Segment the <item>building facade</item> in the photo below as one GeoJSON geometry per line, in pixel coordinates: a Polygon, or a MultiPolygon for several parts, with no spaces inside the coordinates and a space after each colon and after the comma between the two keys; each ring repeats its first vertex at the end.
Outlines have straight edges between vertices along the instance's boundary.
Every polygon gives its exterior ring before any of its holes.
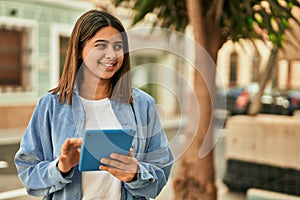
{"type": "Polygon", "coordinates": [[[82,13],[87,10],[93,8],[93,4],[85,2],[78,2],[51,0],[2,0],[0,3],[0,68],[0,129],[24,126],[28,123],[29,118],[38,98],[56,85],[59,79],[61,69],[64,61],[65,51],[70,33],[75,22],[82,13]]]}

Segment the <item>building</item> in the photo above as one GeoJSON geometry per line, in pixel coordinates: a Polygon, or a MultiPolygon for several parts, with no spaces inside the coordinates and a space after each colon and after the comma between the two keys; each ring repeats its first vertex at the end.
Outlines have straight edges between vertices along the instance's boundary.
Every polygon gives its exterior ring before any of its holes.
{"type": "MultiPolygon", "coordinates": [[[[231,41],[226,42],[220,50],[217,64],[220,74],[222,74],[223,80],[225,87],[240,86],[244,86],[252,82],[257,82],[267,63],[270,53],[271,45],[260,41],[255,42],[257,49],[255,49],[252,43],[246,40],[242,40],[238,43],[234,43],[231,41]]],[[[278,90],[300,89],[300,56],[299,52],[300,48],[300,40],[298,39],[300,34],[300,25],[290,20],[292,31],[286,33],[284,38],[283,47],[278,53],[274,68],[272,77],[274,85],[278,90]]],[[[299,21],[300,17],[299,13],[300,8],[295,7],[292,11],[299,21]]]]}
{"type": "Polygon", "coordinates": [[[0,3],[0,45],[1,43],[0,53],[0,129],[21,127],[26,126],[36,103],[38,98],[56,84],[59,78],[64,59],[66,47],[71,30],[78,17],[85,11],[94,7],[93,3],[83,2],[77,2],[53,0],[2,0],[0,3]]]}

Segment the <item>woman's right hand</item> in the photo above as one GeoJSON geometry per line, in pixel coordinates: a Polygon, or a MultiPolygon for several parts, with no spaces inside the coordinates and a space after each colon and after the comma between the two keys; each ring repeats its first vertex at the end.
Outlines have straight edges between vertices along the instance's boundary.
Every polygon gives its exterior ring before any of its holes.
{"type": "Polygon", "coordinates": [[[61,154],[59,158],[58,167],[58,168],[62,174],[64,174],[70,171],[73,167],[79,163],[80,153],[81,152],[77,149],[80,148],[82,143],[82,139],[80,138],[68,138],[63,144],[61,150],[61,154]]]}

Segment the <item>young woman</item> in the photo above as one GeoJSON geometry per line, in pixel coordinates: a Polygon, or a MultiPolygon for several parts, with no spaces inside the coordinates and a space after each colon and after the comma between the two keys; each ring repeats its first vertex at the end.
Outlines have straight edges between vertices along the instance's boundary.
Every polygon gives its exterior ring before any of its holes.
{"type": "Polygon", "coordinates": [[[154,99],[147,94],[136,88],[131,88],[129,75],[130,65],[127,36],[120,21],[106,12],[92,10],[85,13],[77,20],[70,39],[63,73],[57,87],[41,98],[35,109],[15,157],[15,162],[19,176],[30,195],[42,196],[46,199],[74,199],[144,199],[155,198],[167,182],[173,161],[172,155],[164,132],[159,121],[154,99]],[[78,165],[83,132],[87,129],[123,129],[133,128],[137,131],[128,155],[122,155],[114,153],[108,158],[100,159],[104,165],[99,166],[99,171],[89,172],[78,172],[78,165]]]}

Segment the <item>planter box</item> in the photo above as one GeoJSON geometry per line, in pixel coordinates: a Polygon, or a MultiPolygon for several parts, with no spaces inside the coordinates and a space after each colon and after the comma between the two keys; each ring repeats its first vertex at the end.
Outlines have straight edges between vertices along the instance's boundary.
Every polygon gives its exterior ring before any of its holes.
{"type": "Polygon", "coordinates": [[[299,117],[270,115],[259,115],[255,117],[245,116],[236,116],[228,119],[227,124],[226,151],[226,159],[227,167],[223,181],[232,190],[241,191],[245,191],[250,188],[257,188],[270,190],[295,195],[300,195],[300,121],[299,117]]]}
{"type": "Polygon", "coordinates": [[[252,188],[247,191],[247,200],[300,200],[300,197],[289,195],[284,194],[280,193],[263,190],[252,188]]]}

